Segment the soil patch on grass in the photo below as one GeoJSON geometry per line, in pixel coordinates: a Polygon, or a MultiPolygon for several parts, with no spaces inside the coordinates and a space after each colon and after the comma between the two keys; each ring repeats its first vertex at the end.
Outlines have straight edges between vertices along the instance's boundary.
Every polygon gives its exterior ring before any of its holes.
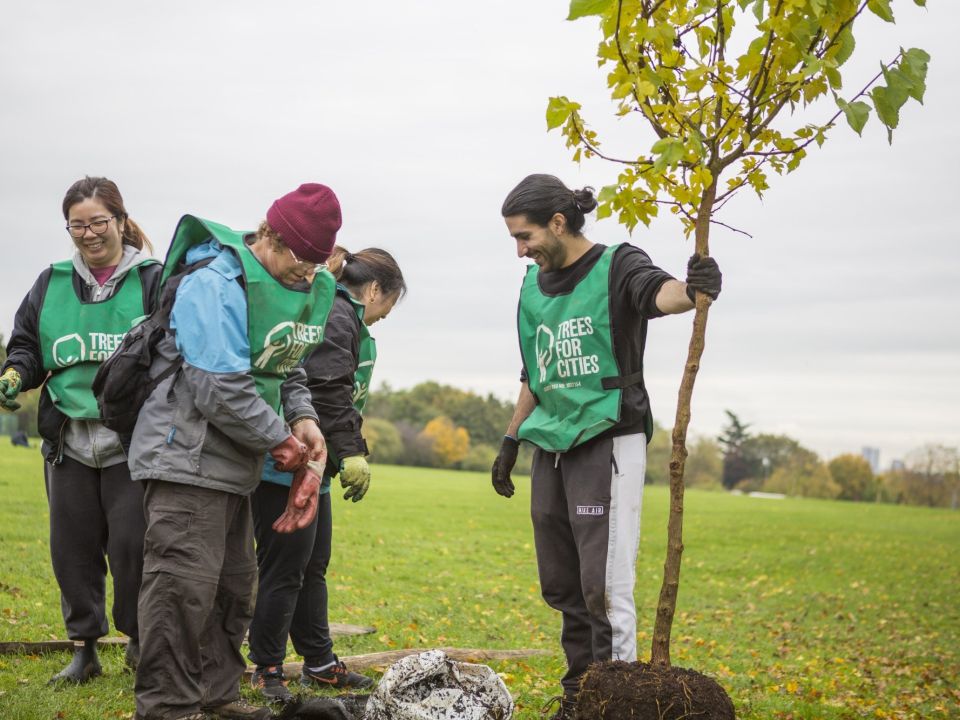
{"type": "Polygon", "coordinates": [[[576,719],[581,720],[735,720],[734,706],[729,696],[715,680],[691,669],[635,662],[611,661],[593,665],[584,676],[576,707],[576,719]]]}

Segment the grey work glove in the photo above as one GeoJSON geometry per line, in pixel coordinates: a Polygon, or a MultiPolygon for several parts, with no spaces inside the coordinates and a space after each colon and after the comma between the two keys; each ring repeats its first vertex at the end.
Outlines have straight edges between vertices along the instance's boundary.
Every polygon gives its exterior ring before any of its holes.
{"type": "Polygon", "coordinates": [[[505,434],[500,449],[492,467],[492,483],[495,491],[500,495],[507,498],[511,498],[516,490],[511,478],[511,474],[517,459],[519,444],[518,440],[505,434]]]}
{"type": "Polygon", "coordinates": [[[695,292],[699,291],[709,296],[712,300],[716,300],[721,291],[722,275],[715,260],[710,257],[701,257],[697,252],[690,257],[687,266],[686,293],[692,302],[696,303],[695,292]]]}

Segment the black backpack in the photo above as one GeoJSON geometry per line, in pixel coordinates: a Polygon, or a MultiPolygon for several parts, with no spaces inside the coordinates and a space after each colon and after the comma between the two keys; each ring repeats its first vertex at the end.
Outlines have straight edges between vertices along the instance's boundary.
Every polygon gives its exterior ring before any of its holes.
{"type": "Polygon", "coordinates": [[[100,365],[92,384],[92,390],[96,398],[102,423],[109,429],[123,435],[132,434],[140,411],[144,403],[158,385],[182,367],[182,357],[178,359],[156,377],[151,377],[149,372],[159,343],[170,331],[170,316],[178,287],[183,278],[192,272],[212,262],[212,257],[186,267],[170,277],[163,284],[157,306],[153,313],[127,333],[113,354],[100,365]]]}

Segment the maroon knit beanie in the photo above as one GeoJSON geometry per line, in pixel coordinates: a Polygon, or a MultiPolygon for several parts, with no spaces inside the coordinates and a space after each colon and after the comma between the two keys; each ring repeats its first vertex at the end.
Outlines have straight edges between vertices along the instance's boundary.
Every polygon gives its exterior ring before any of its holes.
{"type": "Polygon", "coordinates": [[[315,183],[304,183],[297,189],[276,200],[267,212],[266,219],[270,227],[279,234],[283,242],[291,249],[298,259],[319,263],[326,261],[334,247],[337,233],[342,223],[340,204],[334,192],[327,186],[315,183]]]}

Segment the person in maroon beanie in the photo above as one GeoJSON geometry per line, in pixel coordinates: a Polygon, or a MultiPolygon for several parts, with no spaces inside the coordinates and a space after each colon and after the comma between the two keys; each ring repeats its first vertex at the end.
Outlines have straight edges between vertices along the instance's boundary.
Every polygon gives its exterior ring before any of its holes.
{"type": "MultiPolygon", "coordinates": [[[[255,233],[246,233],[188,215],[178,224],[164,268],[165,283],[180,277],[170,313],[171,332],[158,344],[150,374],[152,378],[174,368],[143,403],[132,438],[129,463],[132,478],[143,483],[147,527],[144,543],[144,569],[138,608],[141,650],[135,685],[136,717],[141,720],[180,720],[206,718],[270,718],[270,711],[239,700],[239,682],[246,665],[239,649],[252,618],[257,573],[250,497],[258,485],[265,460],[294,475],[285,508],[272,529],[285,534],[310,525],[316,515],[321,478],[310,466],[323,468],[327,453],[301,362],[321,340],[335,292],[335,280],[323,264],[332,251],[341,222],[340,205],[332,189],[320,184],[305,184],[275,201],[255,233]]],[[[164,284],[160,298],[169,298],[174,286],[164,284]]]]}

